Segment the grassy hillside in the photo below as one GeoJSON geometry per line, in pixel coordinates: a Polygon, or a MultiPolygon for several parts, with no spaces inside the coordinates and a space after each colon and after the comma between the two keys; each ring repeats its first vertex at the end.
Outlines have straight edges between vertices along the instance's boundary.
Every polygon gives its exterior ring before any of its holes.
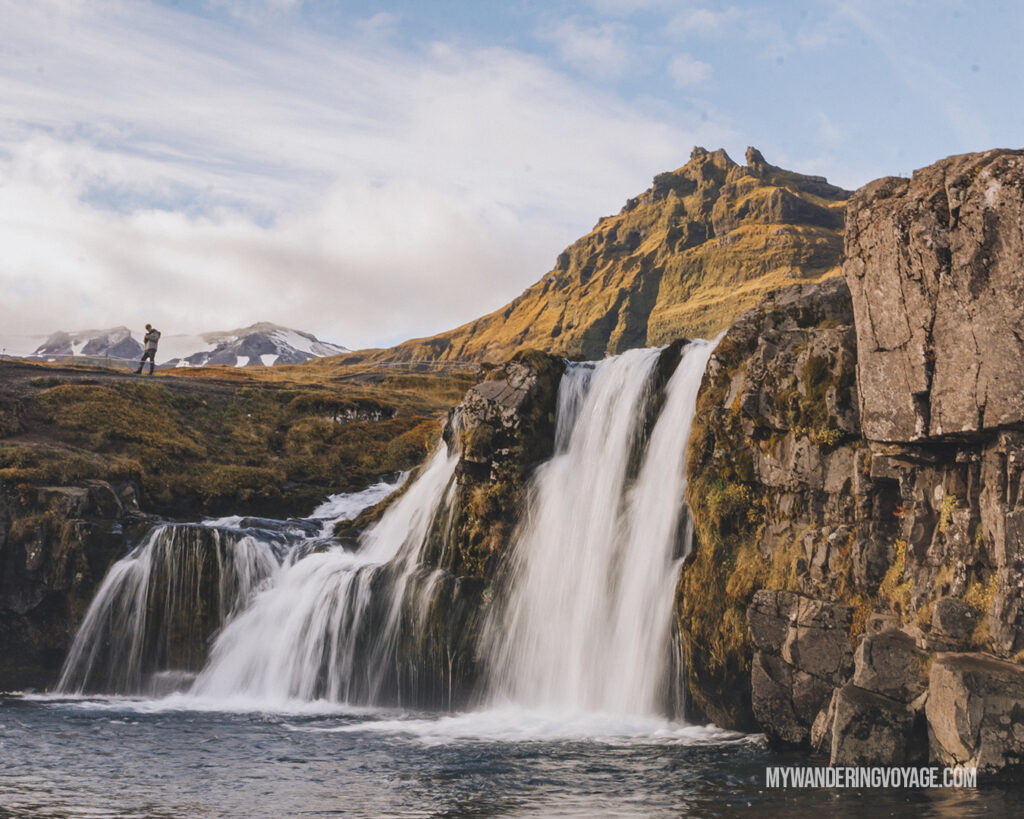
{"type": "Polygon", "coordinates": [[[818,279],[838,273],[842,250],[843,209],[849,193],[817,177],[801,175],[767,164],[756,149],[747,149],[747,165],[736,165],[722,149],[711,153],[696,147],[688,163],[676,171],[658,175],[650,189],[628,202],[618,215],[601,219],[592,231],[561,253],[554,269],[504,308],[451,331],[429,338],[413,340],[387,350],[365,351],[346,357],[345,361],[505,360],[518,349],[529,347],[577,358],[598,358],[633,347],[663,344],[680,337],[713,337],[767,292],[797,281],[818,279]]]}
{"type": "Polygon", "coordinates": [[[379,368],[371,372],[330,363],[239,371],[226,368],[187,369],[147,378],[91,368],[7,362],[0,364],[0,484],[72,484],[92,478],[135,483],[147,510],[177,515],[227,511],[259,514],[307,512],[325,493],[361,489],[385,472],[406,469],[419,462],[440,433],[440,421],[476,379],[476,373],[415,374],[379,368]]]}

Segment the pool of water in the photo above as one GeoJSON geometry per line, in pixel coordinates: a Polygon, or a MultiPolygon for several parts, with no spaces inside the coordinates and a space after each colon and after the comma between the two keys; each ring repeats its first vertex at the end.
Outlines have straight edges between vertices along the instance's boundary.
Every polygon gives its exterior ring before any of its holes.
{"type": "Polygon", "coordinates": [[[808,764],[806,757],[771,752],[760,738],[710,728],[612,716],[555,714],[510,708],[449,715],[347,708],[320,703],[267,707],[258,703],[204,701],[178,695],[159,700],[0,696],[0,817],[254,817],[327,816],[365,817],[576,816],[823,816],[1024,816],[1024,797],[1015,789],[982,784],[977,790],[786,790],[765,788],[766,766],[808,764]]]}

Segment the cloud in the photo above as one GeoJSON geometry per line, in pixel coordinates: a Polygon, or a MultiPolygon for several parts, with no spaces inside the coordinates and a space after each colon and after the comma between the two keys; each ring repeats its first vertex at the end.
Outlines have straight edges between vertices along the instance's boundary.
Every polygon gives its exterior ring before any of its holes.
{"type": "Polygon", "coordinates": [[[303,0],[206,0],[208,6],[214,9],[222,9],[232,16],[248,22],[257,22],[267,17],[289,13],[302,5],[303,0]]]}
{"type": "Polygon", "coordinates": [[[705,8],[694,8],[688,9],[674,16],[670,22],[669,29],[677,33],[685,33],[694,32],[705,33],[719,31],[737,22],[742,16],[740,10],[735,7],[729,7],[722,10],[716,10],[705,8]]]}
{"type": "Polygon", "coordinates": [[[692,143],[720,143],[727,130],[711,120],[694,130],[661,122],[617,98],[588,90],[538,57],[504,49],[462,48],[447,44],[407,49],[329,37],[282,21],[252,38],[229,26],[156,6],[81,6],[73,25],[61,17],[55,29],[38,6],[23,4],[6,16],[5,51],[0,54],[0,247],[0,295],[9,332],[35,332],[153,321],[168,332],[199,332],[271,320],[308,330],[351,347],[392,343],[414,335],[434,333],[498,307],[544,274],[562,248],[649,183],[654,173],[680,164],[692,143]]]}
{"type": "Polygon", "coordinates": [[[703,83],[711,77],[711,66],[686,54],[678,54],[669,61],[668,68],[669,74],[677,87],[681,87],[703,83]]]}
{"type": "Polygon", "coordinates": [[[846,137],[846,133],[844,129],[837,124],[824,112],[819,112],[815,115],[818,125],[818,131],[820,139],[825,143],[832,145],[842,142],[846,137]]]}
{"type": "Polygon", "coordinates": [[[583,27],[572,21],[565,21],[548,30],[542,30],[540,37],[554,42],[563,60],[583,70],[601,77],[616,77],[623,74],[629,63],[629,49],[620,27],[614,24],[604,23],[593,26],[583,27]]]}

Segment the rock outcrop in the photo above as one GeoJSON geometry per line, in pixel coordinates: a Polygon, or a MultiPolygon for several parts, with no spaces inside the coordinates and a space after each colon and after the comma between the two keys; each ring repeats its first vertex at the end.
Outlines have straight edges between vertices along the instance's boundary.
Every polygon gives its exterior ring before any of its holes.
{"type": "Polygon", "coordinates": [[[848,206],[845,272],[852,299],[840,281],[784,291],[743,316],[726,334],[708,368],[697,404],[702,424],[691,439],[688,495],[698,534],[695,552],[684,568],[679,607],[695,707],[726,725],[757,724],[775,741],[817,749],[835,764],[912,764],[925,759],[992,770],[1019,769],[1023,725],[1019,694],[1024,678],[1024,497],[1020,491],[1024,446],[1024,379],[1021,375],[1022,208],[1024,204],[1024,153],[995,151],[945,160],[904,180],[880,180],[857,192],[848,206]],[[806,611],[829,612],[828,627],[810,631],[806,611]],[[809,633],[814,651],[796,651],[809,633]]]}
{"type": "MultiPolygon", "coordinates": [[[[855,572],[879,582],[892,518],[857,499],[856,485],[864,484],[864,447],[859,435],[855,381],[855,340],[849,295],[843,279],[832,279],[819,286],[801,285],[783,290],[740,318],[720,342],[709,363],[697,401],[696,420],[690,436],[687,497],[696,527],[696,548],[684,564],[678,611],[694,717],[705,716],[720,724],[746,728],[755,725],[748,685],[753,654],[748,631],[748,609],[758,589],[791,591],[856,607],[851,576],[855,572]],[[820,595],[840,577],[844,578],[840,595],[820,595]]],[[[763,658],[758,678],[779,680],[798,671],[816,677],[822,670],[782,659],[781,638],[766,631],[760,639],[777,662],[763,658]]],[[[761,622],[788,622],[797,598],[761,598],[749,616],[761,622]]],[[[802,697],[801,718],[786,734],[805,740],[814,718],[806,697],[802,697]]],[[[850,616],[834,613],[832,620],[851,628],[850,616]]]]}
{"type": "Polygon", "coordinates": [[[126,551],[129,541],[149,523],[145,516],[138,514],[134,488],[129,484],[116,487],[98,479],[79,486],[35,487],[25,485],[0,491],[0,648],[0,690],[42,688],[54,683],[78,626],[100,581],[113,561],[126,551]]]}
{"type": "Polygon", "coordinates": [[[1024,282],[1020,264],[1024,253],[1024,151],[993,151],[949,158],[914,173],[912,179],[884,178],[861,188],[849,202],[844,273],[851,289],[857,321],[861,407],[865,436],[872,440],[904,442],[975,433],[1024,423],[1024,282]]]}
{"type": "Polygon", "coordinates": [[[461,456],[457,471],[457,495],[452,506],[451,543],[444,553],[443,567],[461,576],[484,579],[492,576],[498,562],[506,552],[526,485],[533,468],[553,454],[558,387],[566,365],[563,359],[536,351],[523,351],[469,390],[445,429],[445,438],[460,448],[461,456]]]}
{"type": "Polygon", "coordinates": [[[959,765],[989,770],[1024,766],[1024,671],[1019,664],[1002,662],[979,654],[940,654],[932,664],[927,708],[928,731],[935,760],[948,766],[959,765]]]}

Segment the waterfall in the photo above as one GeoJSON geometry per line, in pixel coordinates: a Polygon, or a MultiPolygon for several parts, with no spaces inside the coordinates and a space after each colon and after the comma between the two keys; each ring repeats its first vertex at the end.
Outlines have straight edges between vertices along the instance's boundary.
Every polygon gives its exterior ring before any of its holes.
{"type": "Polygon", "coordinates": [[[76,635],[63,668],[57,691],[65,693],[100,692],[142,693],[152,675],[169,670],[197,671],[205,659],[206,639],[247,603],[254,589],[276,569],[284,540],[258,537],[243,532],[186,524],[167,525],[154,527],[139,546],[112,567],[99,588],[76,635]]]}
{"type": "Polygon", "coordinates": [[[685,451],[697,390],[713,345],[696,341],[685,348],[683,358],[665,388],[665,402],[642,452],[637,452],[659,350],[634,350],[593,365],[571,365],[560,386],[555,455],[534,476],[524,516],[517,531],[508,578],[484,628],[482,646],[488,662],[488,688],[493,702],[510,701],[524,706],[650,715],[664,709],[671,644],[674,591],[683,550],[678,544],[687,530],[683,517],[685,489],[685,451]]]}
{"type": "Polygon", "coordinates": [[[66,658],[57,690],[62,693],[82,693],[159,694],[187,686],[207,660],[209,642],[228,621],[245,609],[260,589],[273,582],[283,562],[291,563],[325,546],[335,522],[354,517],[395,490],[406,479],[403,473],[395,483],[380,482],[360,492],[332,496],[307,518],[283,521],[235,516],[205,521],[201,524],[163,524],[153,527],[138,546],[112,566],[93,599],[66,658]]]}
{"type": "Polygon", "coordinates": [[[604,361],[569,364],[559,387],[553,456],[534,473],[502,578],[492,594],[483,581],[460,578],[443,569],[455,514],[459,455],[442,443],[412,481],[357,543],[340,543],[332,537],[334,520],[352,517],[396,488],[383,483],[352,496],[336,496],[306,519],[283,522],[239,517],[155,528],[141,545],[112,568],[91,605],[65,664],[61,692],[157,693],[151,681],[164,672],[195,672],[188,695],[217,700],[235,698],[268,704],[321,699],[356,704],[451,707],[465,699],[482,663],[487,700],[531,707],[647,716],[665,712],[671,676],[674,591],[687,536],[684,459],[697,390],[713,345],[695,341],[685,346],[675,373],[663,384],[662,349],[632,350],[604,361]]]}
{"type": "Polygon", "coordinates": [[[398,655],[400,639],[423,630],[435,588],[445,573],[422,566],[419,558],[433,524],[445,505],[459,457],[442,444],[410,487],[362,537],[358,550],[351,552],[336,548],[309,555],[286,567],[275,584],[257,597],[252,606],[228,624],[213,645],[209,664],[198,677],[191,693],[207,697],[245,696],[265,701],[326,699],[354,703],[401,702],[403,695],[401,659],[398,655]]]}

